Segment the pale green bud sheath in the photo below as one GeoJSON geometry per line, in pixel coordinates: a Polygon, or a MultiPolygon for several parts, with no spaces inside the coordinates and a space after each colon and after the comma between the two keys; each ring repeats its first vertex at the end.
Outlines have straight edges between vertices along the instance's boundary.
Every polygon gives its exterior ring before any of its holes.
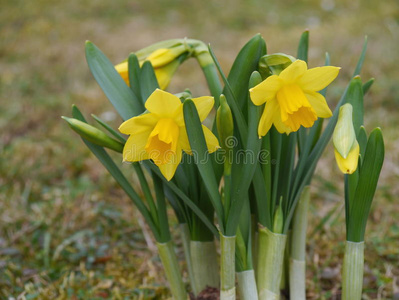
{"type": "Polygon", "coordinates": [[[348,103],[340,107],[338,120],[334,132],[333,137],[333,141],[335,152],[335,156],[337,164],[342,172],[345,174],[351,174],[357,169],[358,163],[359,152],[360,150],[359,145],[356,139],[356,135],[355,130],[353,124],[353,109],[351,104],[348,103]]]}
{"type": "Polygon", "coordinates": [[[106,134],[100,130],[86,123],[73,118],[63,117],[62,118],[67,121],[69,126],[77,133],[83,138],[97,145],[108,148],[117,152],[122,153],[124,145],[120,142],[113,139],[106,134]]]}
{"type": "Polygon", "coordinates": [[[347,158],[348,155],[352,147],[355,142],[356,138],[355,130],[354,130],[352,117],[353,109],[351,104],[348,103],[340,107],[338,120],[333,134],[333,142],[334,146],[337,151],[343,158],[347,158]]]}
{"type": "Polygon", "coordinates": [[[266,77],[272,74],[274,75],[278,75],[293,62],[297,59],[289,55],[287,55],[283,53],[274,53],[276,54],[264,55],[259,61],[259,71],[263,77],[266,77]]]}
{"type": "Polygon", "coordinates": [[[283,230],[284,220],[283,212],[282,207],[282,196],[280,199],[280,202],[275,212],[274,219],[273,228],[273,232],[281,234],[283,230]]]}

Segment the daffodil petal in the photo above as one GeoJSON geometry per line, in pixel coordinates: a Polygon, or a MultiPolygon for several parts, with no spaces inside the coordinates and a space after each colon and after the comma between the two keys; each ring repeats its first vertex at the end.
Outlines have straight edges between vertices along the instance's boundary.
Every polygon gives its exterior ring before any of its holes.
{"type": "Polygon", "coordinates": [[[299,77],[300,77],[306,73],[307,69],[307,65],[305,61],[301,60],[296,60],[279,74],[279,77],[285,81],[287,83],[295,83],[299,77]]]}
{"type": "Polygon", "coordinates": [[[250,97],[252,101],[255,105],[260,105],[275,98],[276,94],[281,87],[283,83],[281,79],[276,75],[272,75],[267,78],[262,82],[249,90],[250,92],[250,97]]]}
{"type": "Polygon", "coordinates": [[[179,140],[179,144],[182,150],[186,152],[186,153],[191,155],[192,153],[191,148],[189,142],[188,136],[185,127],[180,127],[179,140]]]}
{"type": "Polygon", "coordinates": [[[147,100],[145,104],[146,109],[152,113],[156,114],[160,117],[170,118],[174,115],[176,111],[182,104],[180,100],[177,96],[161,90],[157,88],[150,96],[147,100]]]}
{"type": "Polygon", "coordinates": [[[135,162],[144,160],[148,159],[148,155],[145,149],[146,144],[151,131],[146,131],[133,135],[131,135],[128,139],[124,147],[123,152],[123,161],[135,162]]]}
{"type": "Polygon", "coordinates": [[[182,157],[182,150],[179,148],[178,148],[175,155],[172,155],[170,161],[164,164],[160,165],[158,165],[159,168],[164,177],[169,181],[172,179],[175,173],[177,168],[181,161],[182,157]]]}
{"type": "Polygon", "coordinates": [[[305,95],[311,105],[319,118],[329,118],[333,115],[328,105],[324,96],[319,93],[315,92],[306,92],[305,95]]]}
{"type": "Polygon", "coordinates": [[[204,97],[193,98],[192,100],[194,103],[198,112],[201,122],[204,121],[212,109],[214,105],[214,98],[210,96],[202,96],[204,97]]]}
{"type": "Polygon", "coordinates": [[[265,136],[270,129],[273,123],[273,120],[275,115],[280,113],[279,110],[279,105],[276,99],[273,101],[269,101],[266,105],[262,114],[258,127],[258,133],[259,137],[264,136],[265,136]]]}
{"type": "Polygon", "coordinates": [[[220,148],[219,142],[215,135],[213,134],[211,130],[209,130],[206,126],[202,125],[202,127],[204,134],[208,150],[211,153],[215,152],[216,150],[220,148]]]}
{"type": "Polygon", "coordinates": [[[290,134],[288,133],[292,132],[292,131],[290,127],[284,124],[281,118],[281,114],[280,113],[276,113],[275,115],[274,113],[273,123],[278,132],[281,133],[290,134]]]}
{"type": "Polygon", "coordinates": [[[121,133],[131,135],[129,134],[134,134],[142,132],[148,130],[152,130],[152,129],[156,124],[159,119],[156,115],[150,113],[146,113],[139,116],[131,118],[132,119],[127,120],[120,125],[119,130],[121,133]]]}
{"type": "MultiPolygon", "coordinates": [[[[193,101],[195,105],[201,121],[202,122],[204,121],[212,109],[214,104],[214,98],[210,96],[202,96],[204,97],[193,98],[192,101],[193,101]]],[[[185,126],[184,120],[183,107],[182,105],[175,113],[174,119],[176,123],[180,126],[185,126]]]]}
{"type": "Polygon", "coordinates": [[[298,83],[304,91],[319,91],[323,89],[329,85],[338,75],[340,68],[331,66],[325,66],[323,67],[318,67],[310,69],[305,72],[301,78],[299,78],[298,83]]]}
{"type": "Polygon", "coordinates": [[[348,155],[346,159],[343,158],[338,152],[339,151],[334,150],[337,164],[342,173],[347,174],[351,174],[355,172],[357,168],[358,164],[359,155],[360,149],[359,145],[357,141],[355,141],[355,143],[348,155]]]}

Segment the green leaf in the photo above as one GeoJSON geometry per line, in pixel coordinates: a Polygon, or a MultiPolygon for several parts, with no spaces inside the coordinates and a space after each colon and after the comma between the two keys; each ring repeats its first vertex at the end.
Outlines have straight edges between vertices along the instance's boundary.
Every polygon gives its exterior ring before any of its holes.
{"type": "Polygon", "coordinates": [[[365,95],[369,90],[373,84],[375,80],[376,79],[372,78],[370,79],[365,83],[363,85],[363,94],[365,95]]]}
{"type": "Polygon", "coordinates": [[[361,55],[360,56],[357,65],[353,74],[353,78],[354,77],[360,74],[364,61],[366,53],[367,48],[368,38],[369,37],[365,36],[364,42],[361,55]]]}
{"type": "Polygon", "coordinates": [[[140,85],[141,71],[139,61],[137,57],[134,53],[131,53],[128,58],[128,70],[129,82],[130,88],[136,96],[143,104],[144,106],[146,100],[142,98],[140,89],[140,85]]]}
{"type": "Polygon", "coordinates": [[[171,240],[171,238],[168,221],[167,211],[165,198],[163,186],[162,181],[156,174],[152,174],[153,181],[156,197],[158,213],[159,226],[160,230],[159,229],[162,242],[167,242],[171,240]]]}
{"type": "MultiPolygon", "coordinates": [[[[266,54],[266,45],[264,40],[260,34],[257,34],[246,43],[240,51],[237,56],[229,73],[227,79],[232,89],[232,91],[235,96],[236,101],[238,101],[238,106],[242,109],[246,106],[247,102],[248,85],[248,81],[252,73],[258,69],[259,60],[262,56],[266,54]]],[[[223,93],[226,94],[226,86],[223,91],[223,93]]]]}
{"type": "MultiPolygon", "coordinates": [[[[248,103],[248,120],[249,122],[248,133],[245,151],[254,157],[248,161],[241,161],[242,167],[239,168],[239,172],[232,173],[233,181],[233,191],[231,201],[231,206],[228,217],[226,231],[228,236],[235,235],[241,212],[253,177],[256,170],[256,166],[258,163],[258,158],[261,144],[261,140],[258,135],[258,126],[262,110],[262,106],[255,106],[249,99],[248,86],[246,95],[248,103]]],[[[261,75],[257,71],[253,72],[249,81],[249,88],[254,87],[262,81],[261,75]]]]}
{"type": "MultiPolygon", "coordinates": [[[[136,206],[145,219],[154,235],[155,239],[160,242],[160,237],[158,229],[155,222],[152,218],[149,211],[139,196],[135,191],[121,171],[117,166],[112,159],[103,148],[83,139],[83,140],[86,145],[90,150],[99,160],[118,183],[126,193],[136,206]]],[[[84,117],[76,106],[73,106],[72,111],[73,117],[83,122],[87,122],[84,117]]]]}
{"type": "Polygon", "coordinates": [[[141,71],[140,82],[140,86],[141,96],[144,102],[145,104],[145,102],[149,97],[159,86],[154,70],[150,61],[146,61],[143,65],[141,71]]]}
{"type": "Polygon", "coordinates": [[[145,161],[143,162],[146,166],[146,167],[156,174],[167,186],[169,189],[175,193],[177,197],[181,199],[184,203],[186,205],[200,218],[203,223],[207,225],[207,226],[214,234],[216,238],[219,238],[219,233],[215,226],[211,223],[207,217],[191,199],[172,181],[167,181],[167,180],[161,173],[159,169],[156,165],[149,161],[145,161]]]}
{"type": "Polygon", "coordinates": [[[348,226],[347,240],[354,242],[360,242],[364,241],[364,238],[367,221],[371,206],[376,189],[380,173],[384,159],[384,143],[381,129],[377,128],[372,131],[368,140],[367,147],[360,170],[359,178],[355,195],[350,207],[350,218],[348,226]]]}
{"type": "Polygon", "coordinates": [[[223,223],[224,217],[223,209],[219,192],[218,186],[213,169],[211,160],[210,160],[201,122],[196,107],[193,101],[189,99],[183,103],[183,110],[185,123],[190,144],[193,154],[194,160],[197,165],[199,172],[208,192],[218,218],[220,228],[223,234],[225,227],[223,223]]]}
{"type": "Polygon", "coordinates": [[[352,80],[350,86],[347,93],[347,97],[348,101],[347,102],[351,104],[353,108],[353,125],[355,130],[356,136],[356,138],[359,134],[360,127],[364,124],[364,114],[363,93],[363,89],[362,82],[359,76],[355,76],[352,80]]]}
{"type": "Polygon", "coordinates": [[[309,39],[309,30],[307,30],[303,32],[300,39],[297,54],[297,58],[306,62],[308,62],[308,57],[309,39]]]}
{"type": "Polygon", "coordinates": [[[86,59],[89,67],[94,77],[105,94],[122,118],[124,121],[140,114],[144,111],[144,107],[124,81],[115,69],[113,64],[108,59],[93,43],[86,41],[86,59]]]}
{"type": "Polygon", "coordinates": [[[358,135],[357,139],[360,149],[360,156],[363,157],[364,157],[366,149],[368,139],[367,137],[367,133],[364,127],[365,126],[361,126],[359,131],[359,135],[358,135]]]}

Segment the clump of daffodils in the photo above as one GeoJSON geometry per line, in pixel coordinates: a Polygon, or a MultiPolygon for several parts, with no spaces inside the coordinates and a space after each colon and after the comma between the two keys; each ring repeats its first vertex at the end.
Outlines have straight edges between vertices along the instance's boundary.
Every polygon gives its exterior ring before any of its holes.
{"type": "Polygon", "coordinates": [[[101,129],[88,123],[80,110],[74,105],[71,118],[63,117],[119,184],[145,219],[155,239],[159,255],[174,299],[187,300],[187,292],[175,251],[172,231],[177,227],[169,227],[170,209],[175,213],[183,246],[191,292],[196,296],[206,287],[220,288],[220,300],[235,300],[237,291],[243,300],[280,299],[281,288],[289,289],[290,299],[301,300],[306,299],[306,230],[311,180],[319,159],[332,136],[335,156],[339,168],[345,175],[346,246],[343,270],[343,299],[360,300],[362,293],[365,227],[384,158],[384,148],[381,130],[377,128],[368,135],[363,125],[363,97],[373,81],[363,84],[358,74],[365,58],[361,54],[355,73],[334,111],[330,110],[327,88],[339,74],[340,67],[329,66],[328,56],[325,66],[308,69],[307,58],[309,35],[307,31],[301,35],[297,58],[283,53],[267,54],[265,41],[259,34],[250,39],[238,54],[228,75],[224,74],[214,53],[201,41],[189,39],[175,39],[160,42],[132,53],[127,60],[115,65],[91,42],[86,42],[86,57],[91,72],[123,120],[118,131],[98,117],[92,116],[101,129]],[[180,64],[191,57],[196,58],[209,87],[209,95],[193,98],[189,90],[176,94],[169,93],[167,89],[180,64]],[[108,153],[109,149],[121,154],[120,160],[114,160],[108,153]],[[136,173],[137,182],[132,183],[125,175],[130,172],[136,173]],[[215,239],[220,239],[220,251],[216,249],[215,239]],[[208,128],[203,123],[206,118],[212,126],[208,128]],[[287,239],[290,231],[293,238],[287,239]]]}

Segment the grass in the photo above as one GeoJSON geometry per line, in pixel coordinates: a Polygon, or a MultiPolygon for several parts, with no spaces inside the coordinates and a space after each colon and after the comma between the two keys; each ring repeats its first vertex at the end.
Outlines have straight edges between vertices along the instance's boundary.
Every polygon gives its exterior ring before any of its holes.
{"type": "MultiPolygon", "coordinates": [[[[398,146],[399,98],[397,58],[399,20],[398,5],[394,0],[361,2],[337,0],[309,1],[229,1],[229,6],[215,0],[205,3],[192,0],[184,1],[76,1],[1,1],[0,24],[0,298],[43,299],[166,299],[168,295],[160,263],[152,244],[151,238],[138,214],[126,197],[102,167],[61,119],[60,115],[69,115],[72,103],[77,104],[85,114],[96,113],[117,127],[120,121],[90,74],[84,58],[84,41],[88,39],[94,42],[116,63],[126,58],[128,53],[163,39],[186,36],[210,42],[226,71],[240,48],[253,34],[260,32],[267,41],[269,53],[282,52],[295,55],[300,32],[309,27],[311,35],[310,66],[322,64],[325,50],[330,52],[333,64],[342,67],[342,72],[330,90],[328,99],[333,107],[350,76],[361,48],[364,34],[369,36],[369,49],[362,77],[364,81],[375,76],[376,82],[366,99],[366,129],[382,126],[386,143],[386,160],[366,233],[365,299],[391,299],[399,294],[399,270],[398,255],[399,227],[397,220],[399,206],[396,202],[399,157],[396,150],[398,146]]],[[[319,165],[313,184],[309,232],[314,237],[308,241],[308,299],[335,299],[340,286],[340,275],[345,237],[344,233],[342,177],[336,168],[330,145],[319,165]]],[[[199,69],[193,60],[183,65],[171,85],[171,92],[178,92],[189,86],[195,96],[207,93],[205,81],[198,77],[199,69]]],[[[178,253],[182,258],[182,250],[179,244],[178,253]]]]}

